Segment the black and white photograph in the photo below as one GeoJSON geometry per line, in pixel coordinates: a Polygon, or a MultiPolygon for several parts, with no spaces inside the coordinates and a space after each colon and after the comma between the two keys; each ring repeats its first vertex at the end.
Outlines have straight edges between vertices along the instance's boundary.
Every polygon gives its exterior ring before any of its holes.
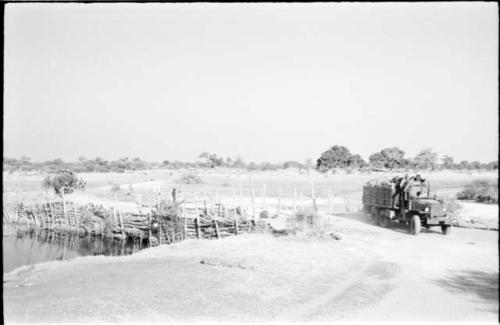
{"type": "Polygon", "coordinates": [[[203,2],[80,2],[8,1],[3,3],[3,226],[3,324],[281,323],[499,323],[499,221],[498,190],[499,122],[499,10],[497,2],[203,2]]]}

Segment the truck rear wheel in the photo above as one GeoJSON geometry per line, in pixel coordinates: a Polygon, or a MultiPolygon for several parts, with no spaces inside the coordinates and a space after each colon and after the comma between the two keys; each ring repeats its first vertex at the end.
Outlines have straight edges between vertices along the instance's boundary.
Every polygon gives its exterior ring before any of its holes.
{"type": "Polygon", "coordinates": [[[372,206],[370,213],[371,216],[373,221],[378,225],[379,224],[378,219],[378,214],[379,212],[377,208],[373,207],[372,206]]]}
{"type": "Polygon", "coordinates": [[[450,234],[451,229],[451,225],[441,225],[441,229],[443,234],[447,235],[450,234]]]}
{"type": "Polygon", "coordinates": [[[410,225],[410,234],[415,235],[419,235],[421,230],[421,223],[420,218],[417,214],[411,216],[410,225]]]}
{"type": "Polygon", "coordinates": [[[389,220],[385,215],[384,210],[380,210],[378,218],[379,218],[378,221],[379,226],[383,227],[384,228],[388,228],[389,226],[389,220]]]}

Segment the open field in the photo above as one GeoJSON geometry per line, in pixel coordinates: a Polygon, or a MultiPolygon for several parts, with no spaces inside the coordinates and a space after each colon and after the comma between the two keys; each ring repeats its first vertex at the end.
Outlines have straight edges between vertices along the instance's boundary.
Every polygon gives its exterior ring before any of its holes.
{"type": "Polygon", "coordinates": [[[174,245],[152,248],[127,257],[86,257],[68,261],[50,262],[18,269],[4,276],[4,316],[6,322],[84,322],[217,321],[329,321],[338,320],[375,321],[498,321],[498,232],[482,230],[457,228],[448,236],[432,230],[415,237],[408,235],[404,229],[393,228],[387,229],[374,226],[365,214],[352,213],[330,216],[332,223],[343,238],[339,240],[300,240],[293,236],[275,237],[268,234],[249,234],[218,240],[188,240],[174,245]]]}
{"type": "MultiPolygon", "coordinates": [[[[68,195],[67,199],[78,203],[91,202],[126,210],[146,209],[136,203],[154,201],[158,188],[165,198],[176,187],[180,199],[190,202],[220,202],[229,207],[239,205],[257,214],[263,210],[280,216],[269,220],[276,229],[284,226],[294,207],[310,209],[313,203],[313,188],[322,226],[340,235],[341,240],[312,238],[294,235],[275,237],[268,233],[256,233],[230,237],[220,240],[187,240],[171,245],[150,248],[130,256],[110,257],[79,257],[73,260],[49,262],[19,268],[4,275],[4,316],[6,322],[126,322],[233,321],[331,321],[340,320],[375,321],[498,321],[498,232],[470,227],[498,229],[498,206],[463,201],[460,224],[471,228],[455,228],[446,236],[436,229],[424,230],[418,238],[407,234],[407,230],[395,225],[387,229],[375,226],[369,216],[360,212],[362,186],[370,179],[387,176],[387,174],[345,174],[323,175],[315,172],[299,173],[294,170],[270,172],[222,170],[154,170],[134,173],[78,174],[87,181],[87,190],[68,195]],[[203,182],[198,184],[182,184],[177,180],[188,174],[197,175],[203,182]],[[118,194],[110,191],[114,183],[120,186],[118,194]]],[[[27,203],[54,197],[40,188],[43,174],[4,174],[4,208],[21,201],[27,203]]],[[[462,174],[441,172],[426,175],[434,192],[452,197],[473,179],[495,179],[496,174],[462,174]]]]}
{"type": "MultiPolygon", "coordinates": [[[[137,202],[146,203],[154,201],[157,196],[153,191],[159,188],[163,197],[169,197],[173,188],[177,189],[179,198],[191,202],[197,201],[220,202],[228,206],[240,205],[252,209],[252,187],[254,196],[254,207],[257,213],[262,210],[268,210],[273,213],[277,211],[279,206],[280,213],[291,213],[294,203],[298,206],[308,207],[312,205],[312,183],[317,205],[321,212],[343,212],[358,211],[361,206],[362,187],[369,179],[393,175],[388,173],[354,174],[321,174],[314,171],[300,173],[294,169],[267,172],[225,169],[200,170],[150,170],[131,173],[82,173],[78,175],[87,181],[87,189],[83,192],[76,192],[68,196],[68,200],[82,203],[91,202],[115,207],[122,210],[134,210],[138,207],[137,202]],[[185,175],[197,175],[202,180],[201,184],[183,184],[177,181],[185,175]],[[114,184],[120,186],[120,191],[114,193],[110,190],[114,184]],[[329,191],[331,193],[329,209],[328,198],[329,191]]],[[[9,208],[15,202],[32,202],[54,196],[41,189],[40,185],[44,175],[35,173],[27,174],[12,174],[4,173],[4,207],[9,208]]],[[[440,195],[452,197],[471,181],[481,179],[488,180],[497,179],[497,173],[477,173],[435,172],[424,175],[431,182],[431,191],[436,192],[440,195]]],[[[460,225],[498,229],[498,205],[489,205],[464,202],[460,225]]]]}
{"type": "MultiPolygon", "coordinates": [[[[167,198],[174,187],[185,202],[220,202],[229,207],[239,205],[257,214],[263,210],[280,216],[269,220],[277,230],[283,226],[295,207],[311,208],[314,195],[323,227],[340,235],[341,240],[311,238],[294,235],[275,237],[267,233],[246,234],[219,240],[188,240],[175,244],[147,249],[131,256],[111,257],[87,257],[64,261],[48,262],[20,268],[4,275],[4,315],[6,322],[72,322],[169,321],[331,321],[336,320],[375,321],[496,321],[498,317],[498,231],[456,228],[447,236],[432,228],[415,237],[396,224],[387,229],[375,226],[368,215],[360,212],[362,186],[367,181],[387,174],[344,174],[324,175],[313,172],[301,174],[293,170],[274,172],[249,172],[238,170],[154,170],[144,172],[112,174],[80,174],[87,182],[87,190],[68,195],[68,200],[82,203],[91,202],[126,210],[145,209],[136,203],[154,201],[158,188],[167,198]],[[176,181],[186,174],[195,174],[203,181],[199,184],[182,184],[176,181]],[[116,194],[111,191],[112,184],[120,185],[120,191],[116,194]]],[[[39,188],[43,175],[4,174],[4,197],[9,205],[21,199],[27,203],[53,196],[39,188]]],[[[498,229],[498,206],[463,201],[461,226],[498,229]]],[[[433,191],[452,196],[474,179],[494,179],[496,174],[475,174],[434,173],[426,175],[433,191]]]]}

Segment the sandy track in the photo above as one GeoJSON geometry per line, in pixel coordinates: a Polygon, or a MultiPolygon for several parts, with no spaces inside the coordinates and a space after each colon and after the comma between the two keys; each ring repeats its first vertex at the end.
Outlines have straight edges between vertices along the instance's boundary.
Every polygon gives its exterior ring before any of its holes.
{"type": "Polygon", "coordinates": [[[498,321],[498,231],[455,228],[448,237],[435,230],[414,238],[401,228],[384,229],[371,225],[368,218],[362,213],[331,217],[336,230],[343,234],[343,240],[311,241],[297,241],[290,237],[275,238],[264,234],[243,235],[218,241],[204,241],[190,240],[174,245],[149,249],[132,256],[107,258],[101,257],[79,258],[69,262],[51,262],[17,270],[5,276],[4,289],[4,314],[6,322],[115,321],[198,321],[202,320],[259,321],[271,320],[290,321],[370,320],[498,321]]]}

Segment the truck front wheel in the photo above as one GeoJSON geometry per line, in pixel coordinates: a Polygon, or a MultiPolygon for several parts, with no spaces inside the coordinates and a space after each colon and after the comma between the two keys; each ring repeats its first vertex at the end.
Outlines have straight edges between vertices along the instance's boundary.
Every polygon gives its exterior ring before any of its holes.
{"type": "Polygon", "coordinates": [[[419,235],[421,230],[421,224],[420,217],[417,215],[413,215],[412,217],[411,215],[410,226],[410,234],[415,235],[419,235]]]}
{"type": "Polygon", "coordinates": [[[451,225],[441,225],[441,229],[443,234],[446,235],[450,234],[451,229],[451,225]]]}

